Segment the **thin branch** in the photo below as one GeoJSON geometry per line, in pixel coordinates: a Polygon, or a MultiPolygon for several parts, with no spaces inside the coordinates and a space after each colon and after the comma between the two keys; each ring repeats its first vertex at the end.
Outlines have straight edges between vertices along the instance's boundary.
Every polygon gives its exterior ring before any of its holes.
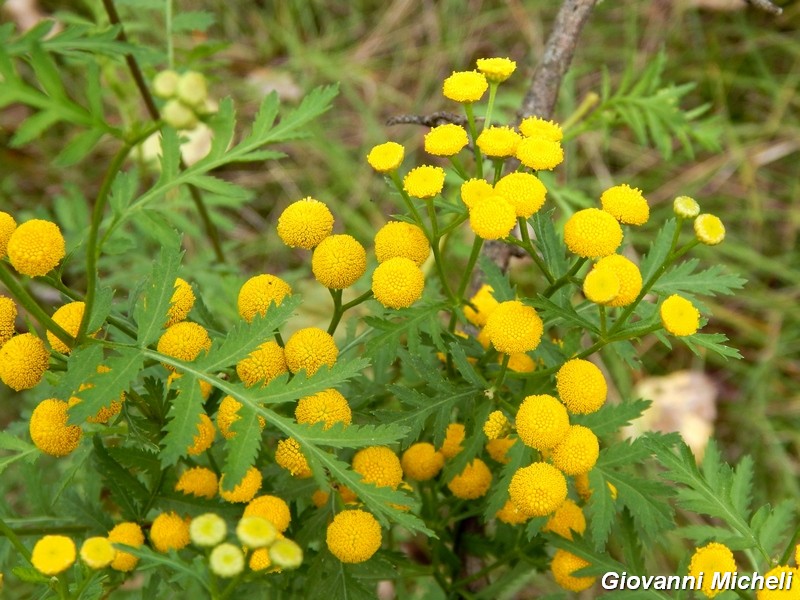
{"type": "Polygon", "coordinates": [[[762,10],[776,16],[782,15],[783,9],[779,7],[769,0],[745,0],[748,4],[758,9],[762,10]]]}
{"type": "Polygon", "coordinates": [[[464,126],[468,122],[465,116],[444,111],[440,111],[427,115],[399,115],[391,117],[385,122],[387,126],[402,124],[415,124],[429,127],[433,127],[444,124],[455,124],[464,126]]]}

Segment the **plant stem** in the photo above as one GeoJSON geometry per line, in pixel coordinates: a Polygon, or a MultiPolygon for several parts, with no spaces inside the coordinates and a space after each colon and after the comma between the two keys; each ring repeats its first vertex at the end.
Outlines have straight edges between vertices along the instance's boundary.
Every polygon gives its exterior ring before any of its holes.
{"type": "Polygon", "coordinates": [[[343,313],[342,306],[342,290],[328,289],[331,295],[334,303],[334,310],[327,332],[332,335],[335,331],[341,319],[343,313]]]}
{"type": "Polygon", "coordinates": [[[504,354],[503,357],[500,371],[492,387],[496,390],[499,391],[503,383],[508,369],[508,365],[510,360],[510,354],[504,354]]]}
{"type": "Polygon", "coordinates": [[[31,559],[31,553],[21,542],[17,536],[1,517],[0,520],[0,534],[7,538],[21,556],[29,563],[31,559]]]}
{"type": "Polygon", "coordinates": [[[174,47],[172,35],[173,35],[172,29],[173,17],[173,9],[172,0],[166,0],[165,5],[165,24],[167,44],[167,56],[169,69],[174,69],[174,47]]]}
{"type": "Polygon", "coordinates": [[[410,198],[405,190],[397,172],[393,171],[390,176],[390,178],[403,199],[412,216],[416,222],[423,230],[427,238],[432,242],[432,237],[424,223],[411,198],[410,198]]]}
{"type": "Polygon", "coordinates": [[[576,274],[581,267],[588,259],[582,257],[577,259],[568,272],[557,279],[544,291],[543,296],[548,297],[552,296],[555,292],[565,285],[570,282],[571,278],[576,274]]]}
{"type": "Polygon", "coordinates": [[[489,96],[485,118],[483,126],[484,130],[490,126],[496,94],[499,84],[498,82],[489,82],[489,96]]]}
{"type": "Polygon", "coordinates": [[[481,251],[483,240],[480,236],[475,236],[470,256],[460,282],[458,290],[457,299],[460,303],[463,300],[467,285],[470,280],[473,270],[481,251]]]}
{"type": "Polygon", "coordinates": [[[460,178],[465,181],[470,178],[466,172],[461,161],[457,155],[448,157],[454,169],[460,178]]]}
{"type": "MultiPolygon", "coordinates": [[[[563,121],[561,125],[562,131],[566,132],[585,116],[599,103],[600,99],[599,95],[594,92],[589,92],[584,98],[574,112],[563,121]]],[[[569,138],[571,136],[564,136],[569,138]]]]}
{"type": "Polygon", "coordinates": [[[542,272],[550,284],[554,283],[555,279],[543,259],[539,256],[534,247],[529,234],[527,220],[519,216],[518,221],[519,227],[524,249],[529,253],[534,262],[542,272]]]}
{"type": "Polygon", "coordinates": [[[472,141],[478,178],[483,178],[483,163],[480,149],[477,144],[477,133],[472,103],[466,103],[464,106],[467,118],[469,131],[472,141]]]}
{"type": "Polygon", "coordinates": [[[606,309],[604,305],[598,305],[600,325],[600,334],[601,338],[606,337],[607,331],[606,309]]]}

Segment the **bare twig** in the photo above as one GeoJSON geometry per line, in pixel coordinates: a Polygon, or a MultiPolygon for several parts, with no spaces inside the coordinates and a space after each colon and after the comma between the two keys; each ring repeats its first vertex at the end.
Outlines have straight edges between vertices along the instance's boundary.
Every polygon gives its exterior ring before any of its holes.
{"type": "Polygon", "coordinates": [[[749,5],[774,15],[777,16],[782,15],[783,9],[779,7],[769,0],[745,0],[749,5]]]}
{"type": "Polygon", "coordinates": [[[467,120],[465,116],[444,111],[440,111],[427,115],[399,115],[388,118],[386,122],[387,126],[402,124],[414,124],[429,127],[433,127],[444,124],[455,124],[463,126],[467,124],[467,120]]]}

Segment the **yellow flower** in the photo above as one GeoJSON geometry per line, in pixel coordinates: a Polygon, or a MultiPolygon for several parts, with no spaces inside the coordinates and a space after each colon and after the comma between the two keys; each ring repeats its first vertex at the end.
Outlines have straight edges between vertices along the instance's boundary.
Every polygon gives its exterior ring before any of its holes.
{"type": "Polygon", "coordinates": [[[489,414],[486,422],[484,423],[483,430],[488,440],[494,440],[506,435],[510,429],[510,424],[507,418],[502,411],[496,410],[489,414]]]}
{"type": "Polygon", "coordinates": [[[279,236],[286,245],[292,248],[312,249],[322,242],[333,231],[334,218],[326,204],[310,197],[306,197],[289,205],[282,213],[278,219],[277,230],[279,236]]]}
{"type": "Polygon", "coordinates": [[[507,200],[514,207],[517,217],[528,218],[534,214],[544,205],[547,189],[535,175],[523,172],[515,172],[502,177],[495,185],[495,192],[507,200]]]}
{"type": "Polygon", "coordinates": [[[614,253],[621,243],[623,235],[620,225],[612,215],[602,210],[594,208],[579,210],[566,222],[564,230],[564,240],[570,251],[582,257],[603,257],[614,253]]]}
{"type": "Polygon", "coordinates": [[[149,535],[153,547],[158,551],[164,553],[171,549],[180,550],[188,545],[190,541],[189,534],[189,523],[175,512],[160,513],[152,523],[149,535]]]}
{"type": "Polygon", "coordinates": [[[8,240],[7,249],[8,258],[14,268],[22,275],[35,276],[42,276],[54,269],[65,255],[65,241],[58,226],[53,222],[35,219],[26,222],[16,228],[8,240]]]}
{"type": "Polygon", "coordinates": [[[196,299],[191,286],[188,282],[181,278],[176,278],[174,287],[175,291],[171,299],[171,303],[167,315],[167,320],[164,326],[167,328],[174,324],[185,320],[193,307],[196,299]]]}
{"type": "Polygon", "coordinates": [[[291,514],[288,504],[282,499],[276,496],[270,495],[262,495],[251,500],[245,508],[243,516],[257,516],[268,520],[275,526],[278,532],[283,533],[288,529],[291,521],[291,514]]]}
{"type": "Polygon", "coordinates": [[[249,516],[244,516],[237,525],[236,534],[240,542],[248,548],[258,548],[268,546],[276,539],[278,532],[272,522],[262,517],[253,515],[249,516]]]}
{"type": "Polygon", "coordinates": [[[609,269],[601,270],[594,268],[586,275],[583,284],[583,290],[584,294],[591,302],[606,305],[612,301],[619,295],[621,284],[620,279],[614,271],[609,269]]]}
{"type": "Polygon", "coordinates": [[[215,433],[215,428],[213,422],[204,412],[199,415],[199,422],[197,426],[198,434],[194,436],[192,444],[187,449],[188,455],[196,456],[209,449],[214,441],[215,433]]]}
{"type": "Polygon", "coordinates": [[[327,528],[326,539],[327,547],[335,557],[344,563],[361,563],[372,557],[381,546],[382,536],[380,525],[372,514],[361,510],[344,510],[337,514],[327,528]]]}
{"type": "Polygon", "coordinates": [[[459,423],[450,423],[446,430],[445,438],[440,449],[440,451],[446,459],[450,459],[454,457],[464,449],[461,445],[465,438],[465,429],[463,424],[459,423]]]}
{"type": "Polygon", "coordinates": [[[512,75],[516,68],[516,63],[508,58],[494,57],[496,58],[485,58],[477,59],[477,67],[480,72],[483,73],[488,81],[494,83],[500,83],[506,80],[512,75]]]}
{"type": "MultiPolygon", "coordinates": [[[[138,548],[144,544],[144,536],[141,528],[138,524],[131,522],[123,522],[115,526],[108,534],[109,541],[113,543],[119,543],[138,548]]],[[[112,569],[119,571],[126,572],[132,571],[138,563],[138,557],[117,548],[117,553],[111,565],[112,569]]]]}
{"type": "Polygon", "coordinates": [[[579,425],[572,425],[563,440],[553,449],[551,458],[554,466],[568,475],[576,475],[590,471],[596,463],[599,455],[599,443],[597,437],[589,428],[579,425]]]}
{"type": "Polygon", "coordinates": [[[76,556],[76,548],[74,543],[70,538],[60,535],[46,535],[37,541],[32,551],[31,558],[31,562],[38,571],[45,575],[53,576],[66,570],[75,562],[76,556]]]}
{"type": "Polygon", "coordinates": [[[676,294],[673,294],[663,301],[660,307],[660,315],[662,324],[667,331],[673,335],[678,336],[687,336],[692,335],[697,332],[700,324],[700,314],[696,307],[688,300],[676,294]]]}
{"type": "Polygon", "coordinates": [[[167,101],[164,105],[161,111],[161,116],[163,121],[170,126],[179,130],[190,130],[195,128],[198,123],[197,115],[192,108],[186,105],[175,97],[167,101]]]}
{"type": "Polygon", "coordinates": [[[259,383],[263,386],[279,375],[288,372],[284,351],[275,341],[271,340],[262,344],[246,357],[238,362],[236,366],[236,372],[243,383],[248,387],[259,383]]]}
{"type": "Polygon", "coordinates": [[[539,345],[543,332],[543,323],[534,308],[524,305],[518,301],[507,301],[499,304],[495,310],[489,315],[485,326],[485,330],[492,344],[498,352],[509,354],[534,350],[539,345]]]}
{"type": "Polygon", "coordinates": [[[443,95],[447,98],[460,103],[471,103],[479,101],[488,88],[488,83],[485,75],[476,71],[466,71],[462,72],[453,72],[452,75],[446,78],[443,83],[443,95]]]}
{"type": "Polygon", "coordinates": [[[585,532],[586,526],[586,521],[582,509],[572,500],[568,498],[555,511],[541,530],[553,532],[567,539],[572,540],[572,533],[573,531],[581,535],[585,532]]]}
{"type": "Polygon", "coordinates": [[[2,347],[6,342],[12,338],[15,332],[15,323],[17,315],[17,308],[15,302],[10,298],[4,296],[0,296],[0,347],[2,347]]]}
{"type": "Polygon", "coordinates": [[[417,481],[426,481],[436,477],[443,467],[445,459],[444,455],[440,452],[436,450],[432,444],[425,442],[420,442],[411,445],[402,455],[401,463],[403,472],[407,478],[417,481]]]}
{"type": "Polygon", "coordinates": [[[180,76],[177,82],[176,90],[176,94],[179,100],[188,106],[193,107],[202,107],[205,103],[208,94],[207,89],[207,84],[205,78],[201,73],[193,71],[187,71],[180,76]]]}
{"type": "Polygon", "coordinates": [[[688,196],[677,196],[673,202],[673,211],[679,217],[692,219],[698,216],[700,209],[699,204],[692,198],[688,196]]]}
{"type": "Polygon", "coordinates": [[[614,274],[619,282],[619,291],[616,296],[605,304],[615,307],[621,307],[629,305],[635,301],[642,288],[642,280],[641,273],[637,265],[624,256],[617,254],[612,254],[602,258],[594,265],[593,270],[606,272],[614,274]]]}
{"type": "Polygon", "coordinates": [[[509,491],[510,499],[520,512],[530,517],[546,516],[552,513],[563,503],[567,496],[567,486],[565,477],[558,469],[547,463],[537,462],[527,467],[521,468],[514,474],[509,485],[509,491]]]}
{"type": "Polygon", "coordinates": [[[0,347],[0,380],[16,391],[33,388],[40,382],[49,364],[49,353],[42,340],[30,333],[26,333],[13,337],[0,347]]]}
{"type": "Polygon", "coordinates": [[[491,126],[484,129],[477,137],[476,143],[480,150],[488,157],[503,158],[514,156],[517,148],[522,139],[520,135],[510,127],[506,126],[491,126]]]}
{"type": "MultiPolygon", "coordinates": [[[[764,574],[764,578],[773,577],[780,579],[781,575],[785,573],[786,579],[793,576],[794,578],[791,585],[791,589],[784,589],[770,590],[765,588],[756,591],[756,600],[798,600],[800,597],[800,585],[797,578],[800,577],[800,569],[794,568],[784,565],[779,565],[764,574]]],[[[736,570],[735,563],[732,570],[736,570]]]]}
{"type": "MultiPolygon", "coordinates": [[[[52,316],[53,321],[73,337],[77,335],[78,330],[85,311],[85,303],[80,301],[75,301],[64,305],[54,312],[52,316]]],[[[48,330],[46,334],[48,341],[52,349],[63,354],[69,354],[72,349],[48,330]]]]}
{"type": "Polygon", "coordinates": [[[521,440],[527,445],[541,451],[555,447],[563,441],[569,430],[569,418],[566,409],[562,403],[552,396],[546,395],[534,395],[526,397],[519,407],[516,417],[516,429],[521,440]]]}
{"type": "MultiPolygon", "coordinates": [[[[183,361],[190,362],[197,358],[201,351],[208,351],[211,346],[211,341],[205,328],[196,323],[188,322],[179,322],[167,329],[159,339],[157,347],[158,352],[183,361]]],[[[167,369],[174,371],[176,367],[164,364],[167,369]]]]}
{"type": "Polygon", "coordinates": [[[312,425],[320,422],[324,423],[323,429],[327,430],[334,424],[340,422],[349,425],[352,419],[351,409],[345,397],[335,389],[326,389],[316,394],[302,398],[298,401],[295,411],[295,417],[298,423],[312,425]]]}
{"type": "Polygon", "coordinates": [[[521,140],[516,149],[516,156],[522,164],[529,168],[536,170],[552,170],[562,162],[564,158],[563,150],[559,142],[539,137],[526,137],[521,140]]]}
{"type": "Polygon", "coordinates": [[[570,591],[579,592],[587,589],[593,585],[595,581],[596,577],[576,577],[571,574],[590,565],[587,561],[564,550],[558,549],[554,554],[551,565],[551,569],[554,579],[558,585],[565,589],[570,591]]]}
{"type": "Polygon", "coordinates": [[[415,225],[400,221],[391,221],[382,227],[377,233],[374,239],[375,251],[378,262],[382,263],[392,258],[403,257],[411,260],[420,267],[427,259],[430,253],[430,244],[422,229],[415,225]]]}
{"type": "Polygon", "coordinates": [[[191,541],[196,545],[202,547],[212,547],[220,543],[225,539],[227,532],[227,526],[224,520],[219,515],[212,513],[205,513],[192,519],[189,526],[189,533],[191,541]]]}
{"type": "Polygon", "coordinates": [[[312,495],[311,499],[314,505],[318,508],[320,508],[326,504],[330,498],[330,493],[324,490],[318,489],[312,495]]]}
{"type": "Polygon", "coordinates": [[[184,472],[180,477],[175,486],[175,490],[188,495],[210,499],[215,498],[218,487],[218,479],[216,474],[209,469],[202,467],[194,467],[184,472]]]}
{"type": "Polygon", "coordinates": [[[282,568],[294,569],[302,565],[303,555],[302,548],[295,542],[286,538],[278,540],[269,547],[269,558],[277,567],[282,568]]]}
{"type": "Polygon", "coordinates": [[[232,503],[249,503],[255,496],[261,487],[263,479],[261,472],[256,467],[250,467],[241,480],[229,491],[225,489],[224,480],[224,473],[219,482],[219,494],[225,500],[232,503]]]}
{"type": "Polygon", "coordinates": [[[519,510],[509,498],[505,503],[503,507],[495,513],[496,518],[505,523],[511,525],[517,525],[525,522],[530,518],[519,510]]]}
{"type": "Polygon", "coordinates": [[[338,356],[338,349],[332,336],[318,327],[310,327],[296,331],[287,341],[284,349],[287,365],[290,371],[295,374],[304,369],[307,376],[314,375],[323,364],[333,368],[338,356]]]}
{"type": "Polygon", "coordinates": [[[626,184],[622,184],[606,189],[601,196],[601,203],[602,209],[609,213],[622,223],[634,225],[641,225],[647,222],[649,218],[649,206],[641,191],[637,188],[632,188],[626,184]]]}
{"type": "Polygon", "coordinates": [[[472,178],[461,184],[460,191],[460,196],[463,202],[468,208],[472,208],[479,200],[495,195],[493,185],[484,179],[472,178]]]}
{"type": "Polygon", "coordinates": [[[342,289],[353,285],[364,273],[366,269],[366,253],[364,248],[356,239],[349,235],[343,234],[326,237],[315,249],[312,258],[312,271],[318,282],[330,289],[342,289]]]}
{"type": "Polygon", "coordinates": [[[243,571],[245,562],[244,555],[241,549],[230,543],[222,543],[213,549],[209,557],[209,566],[212,572],[220,577],[229,578],[236,576],[243,571]]]}
{"type": "Polygon", "coordinates": [[[290,472],[292,476],[300,478],[309,478],[312,474],[310,468],[306,459],[301,450],[298,442],[294,438],[289,438],[284,440],[280,440],[277,445],[275,456],[276,463],[283,468],[290,472]]]}
{"type": "Polygon", "coordinates": [[[410,196],[421,199],[432,198],[442,191],[445,179],[445,173],[442,168],[428,165],[423,165],[415,168],[406,174],[403,181],[403,188],[410,196]]]}
{"type": "Polygon", "coordinates": [[[387,308],[401,309],[409,307],[421,297],[424,287],[425,280],[421,269],[415,262],[407,258],[398,256],[387,260],[379,265],[373,273],[372,282],[372,289],[375,299],[387,308]]]}
{"type": "Polygon", "coordinates": [[[504,238],[510,234],[516,223],[516,212],[513,205],[501,196],[490,196],[478,200],[469,210],[469,220],[470,226],[474,233],[483,239],[494,240],[504,238]]]}
{"type": "Polygon", "coordinates": [[[432,155],[447,157],[457,155],[469,142],[467,133],[463,127],[455,124],[447,123],[432,128],[424,137],[424,147],[425,151],[432,155]]]}
{"type": "Polygon", "coordinates": [[[706,245],[716,245],[722,242],[725,237],[725,228],[722,222],[717,216],[710,214],[702,214],[697,216],[694,222],[694,228],[697,239],[706,245]]]}
{"type": "Polygon", "coordinates": [[[168,99],[173,97],[177,94],[178,84],[180,76],[177,72],[168,69],[157,73],[153,80],[153,92],[158,98],[168,99]]]}
{"type": "Polygon", "coordinates": [[[268,568],[272,565],[269,555],[269,548],[258,548],[250,554],[249,564],[248,562],[249,568],[253,571],[262,571],[268,568]]]}
{"type": "Polygon", "coordinates": [[[29,425],[29,430],[33,443],[43,452],[52,456],[59,457],[66,456],[75,450],[80,443],[82,432],[81,427],[74,425],[67,425],[68,419],[68,403],[58,399],[47,399],[41,401],[32,412],[29,425]]]}
{"type": "Polygon", "coordinates": [[[7,251],[8,243],[17,226],[16,222],[12,216],[6,212],[0,211],[0,259],[5,258],[7,251]]]}
{"type": "Polygon", "coordinates": [[[517,438],[506,437],[488,441],[485,447],[487,452],[492,459],[497,462],[502,464],[506,464],[511,460],[507,455],[508,450],[513,446],[517,438]]]}
{"type": "Polygon", "coordinates": [[[92,569],[101,569],[107,567],[112,563],[116,556],[117,552],[107,537],[96,536],[87,538],[82,545],[80,551],[80,556],[83,562],[92,569]]]}
{"type": "Polygon", "coordinates": [[[715,573],[737,572],[737,567],[733,554],[728,547],[719,543],[713,542],[696,549],[691,559],[688,571],[689,576],[697,577],[703,573],[703,583],[701,590],[706,597],[713,598],[724,590],[711,588],[715,573]]]}
{"type": "Polygon", "coordinates": [[[353,456],[352,463],[353,470],[361,475],[363,483],[373,483],[378,487],[389,487],[396,489],[402,480],[403,472],[400,461],[397,456],[390,448],[383,446],[372,446],[360,450],[353,456]]]}
{"type": "Polygon", "coordinates": [[[552,121],[546,121],[539,117],[531,116],[523,119],[520,123],[519,128],[522,135],[526,137],[541,138],[554,142],[560,142],[563,138],[563,132],[559,124],[552,121]]]}
{"type": "Polygon", "coordinates": [[[492,478],[491,472],[485,463],[480,458],[475,458],[472,462],[467,465],[462,472],[454,477],[447,485],[448,489],[457,497],[463,499],[476,499],[485,495],[488,491],[491,484],[492,478]]]}
{"type": "Polygon", "coordinates": [[[237,301],[239,315],[249,323],[254,319],[256,314],[264,316],[271,304],[280,305],[283,299],[292,293],[291,287],[284,280],[269,274],[262,274],[251,278],[241,287],[237,301]]]}
{"type": "Polygon", "coordinates": [[[367,161],[374,170],[380,173],[388,173],[397,169],[403,161],[404,155],[404,147],[397,143],[389,141],[373,147],[367,157],[367,161]]]}
{"type": "Polygon", "coordinates": [[[607,395],[607,384],[603,375],[599,368],[591,362],[581,359],[572,359],[563,364],[556,374],[556,383],[559,396],[570,412],[574,414],[587,414],[595,412],[605,403],[607,395]]]}
{"type": "Polygon", "coordinates": [[[493,288],[487,284],[483,284],[475,294],[471,297],[469,301],[472,306],[468,305],[464,307],[464,313],[469,322],[478,327],[485,326],[487,318],[499,304],[493,296],[493,288]]]}
{"type": "MultiPolygon", "coordinates": [[[[509,355],[508,368],[512,371],[522,373],[526,373],[533,372],[536,368],[536,362],[525,353],[513,353],[509,355]]],[[[498,357],[498,362],[502,362],[502,358],[498,357]]]]}

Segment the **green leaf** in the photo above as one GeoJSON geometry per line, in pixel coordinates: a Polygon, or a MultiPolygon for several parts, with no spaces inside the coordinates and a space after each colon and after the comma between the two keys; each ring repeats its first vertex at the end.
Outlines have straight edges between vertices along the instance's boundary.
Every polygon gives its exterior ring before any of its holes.
{"type": "Polygon", "coordinates": [[[525,303],[534,307],[540,312],[546,324],[554,324],[557,320],[553,317],[559,317],[568,323],[592,332],[599,333],[599,329],[594,324],[578,314],[572,306],[567,302],[562,307],[543,295],[539,294],[536,298],[528,300],[525,303]]]}
{"type": "MultiPolygon", "coordinates": [[[[444,302],[421,303],[421,304],[402,311],[402,318],[397,321],[372,317],[364,318],[365,324],[381,332],[370,337],[366,344],[365,352],[367,356],[372,356],[380,350],[388,348],[396,351],[403,346],[402,342],[403,338],[407,338],[407,344],[410,351],[419,346],[420,331],[439,332],[441,328],[438,315],[448,305],[444,302]]],[[[395,358],[396,354],[390,357],[395,358]]]]}
{"type": "Polygon", "coordinates": [[[754,532],[763,548],[771,555],[775,553],[781,547],[781,543],[784,539],[788,527],[793,526],[796,499],[785,499],[771,510],[769,505],[765,505],[768,515],[758,527],[753,527],[754,532]]]}
{"type": "Polygon", "coordinates": [[[69,419],[72,424],[82,424],[89,417],[96,415],[101,408],[108,406],[130,388],[132,383],[136,380],[144,365],[144,359],[140,352],[133,348],[117,348],[115,352],[105,363],[110,370],[106,372],[95,373],[88,378],[89,387],[73,392],[82,401],[69,409],[69,419]]]}
{"type": "Polygon", "coordinates": [[[223,488],[227,491],[232,491],[243,479],[250,468],[254,465],[261,447],[262,431],[256,410],[245,404],[241,404],[237,412],[237,419],[231,424],[231,430],[234,434],[232,438],[228,439],[225,444],[226,454],[223,470],[224,482],[223,488]]]}
{"type": "Polygon", "coordinates": [[[634,420],[640,417],[652,404],[651,400],[638,399],[633,401],[624,401],[618,404],[607,404],[594,413],[586,415],[574,415],[570,418],[574,424],[579,424],[589,428],[599,437],[605,437],[616,433],[619,429],[628,425],[634,420]]]}
{"type": "Polygon", "coordinates": [[[170,573],[177,573],[198,581],[210,593],[210,587],[206,577],[207,570],[203,560],[196,556],[192,563],[182,559],[175,550],[171,550],[167,553],[162,553],[152,550],[146,546],[133,547],[125,544],[114,543],[114,547],[136,556],[141,560],[136,569],[140,571],[145,571],[157,568],[166,567],[170,573]]]}
{"type": "Polygon", "coordinates": [[[508,487],[514,474],[518,469],[530,464],[532,452],[530,448],[517,440],[507,451],[506,456],[509,460],[508,464],[503,465],[500,471],[500,476],[496,484],[492,485],[484,512],[484,519],[487,521],[494,518],[496,514],[504,505],[509,498],[508,487]]]}
{"type": "Polygon", "coordinates": [[[677,226],[676,218],[671,218],[666,221],[651,245],[649,251],[642,261],[640,267],[643,281],[646,282],[651,278],[669,255],[675,233],[677,226]]]}
{"type": "Polygon", "coordinates": [[[187,455],[188,447],[192,445],[194,437],[198,435],[198,426],[200,422],[200,416],[204,413],[203,402],[199,380],[190,373],[184,373],[175,383],[177,394],[171,403],[168,414],[168,420],[165,428],[166,434],[162,441],[163,447],[160,453],[161,462],[165,465],[175,465],[179,459],[187,455]]]}
{"type": "Polygon", "coordinates": [[[488,382],[480,375],[469,361],[463,348],[459,341],[454,341],[448,345],[455,365],[462,377],[470,384],[477,388],[489,388],[488,382]]]}
{"type": "Polygon", "coordinates": [[[131,474],[108,454],[99,436],[95,435],[93,441],[95,464],[97,473],[101,476],[114,501],[120,508],[123,518],[127,520],[138,520],[144,516],[140,512],[149,500],[149,494],[146,488],[131,474]]]}
{"type": "Polygon", "coordinates": [[[742,355],[737,349],[726,346],[723,342],[728,341],[728,337],[722,333],[696,333],[692,335],[678,338],[683,342],[698,356],[703,356],[698,347],[706,348],[725,358],[741,359],[742,355]]]}
{"type": "Polygon", "coordinates": [[[498,302],[502,302],[516,299],[516,294],[511,284],[507,274],[503,273],[497,265],[486,254],[480,254],[478,261],[479,267],[485,278],[485,283],[492,287],[492,295],[498,302]]]}
{"type": "Polygon", "coordinates": [[[533,215],[530,221],[534,228],[536,243],[542,255],[552,274],[556,278],[565,274],[568,270],[568,262],[564,252],[565,247],[554,227],[554,215],[555,209],[546,212],[540,211],[533,215]]]}
{"type": "Polygon", "coordinates": [[[338,448],[350,448],[354,449],[372,446],[386,446],[391,445],[406,437],[408,433],[408,428],[393,423],[376,425],[351,425],[347,426],[338,422],[326,430],[323,423],[318,423],[314,425],[297,425],[304,430],[304,436],[307,441],[318,446],[328,446],[338,448]]]}
{"type": "Polygon", "coordinates": [[[589,524],[589,533],[595,550],[602,551],[606,546],[616,515],[616,505],[606,481],[604,474],[600,470],[592,469],[589,474],[589,482],[592,493],[586,508],[589,524]]]}
{"type": "Polygon", "coordinates": [[[101,365],[103,360],[103,351],[101,345],[90,345],[76,347],[70,354],[67,360],[67,371],[60,379],[52,395],[57,398],[71,398],[81,385],[85,383],[97,373],[97,367],[101,365]]]}
{"type": "Polygon", "coordinates": [[[175,282],[183,252],[179,250],[180,246],[179,236],[175,235],[170,239],[163,240],[159,258],[154,264],[146,291],[137,303],[134,313],[137,323],[138,331],[137,342],[142,347],[148,346],[158,338],[164,327],[174,291],[175,282]]]}
{"type": "Polygon", "coordinates": [[[724,266],[719,264],[699,272],[695,272],[700,263],[699,259],[694,258],[685,261],[670,269],[659,278],[651,290],[664,296],[684,293],[715,296],[719,294],[730,295],[744,286],[747,281],[736,274],[727,273],[724,266]]]}
{"type": "Polygon", "coordinates": [[[0,474],[10,465],[19,460],[23,460],[31,464],[41,455],[37,447],[7,432],[0,432],[0,449],[15,452],[14,454],[7,456],[0,456],[0,474]]]}
{"type": "Polygon", "coordinates": [[[56,157],[54,161],[54,165],[61,168],[70,167],[80,162],[92,151],[104,134],[103,130],[94,129],[90,129],[79,133],[73,137],[56,157]]]}

